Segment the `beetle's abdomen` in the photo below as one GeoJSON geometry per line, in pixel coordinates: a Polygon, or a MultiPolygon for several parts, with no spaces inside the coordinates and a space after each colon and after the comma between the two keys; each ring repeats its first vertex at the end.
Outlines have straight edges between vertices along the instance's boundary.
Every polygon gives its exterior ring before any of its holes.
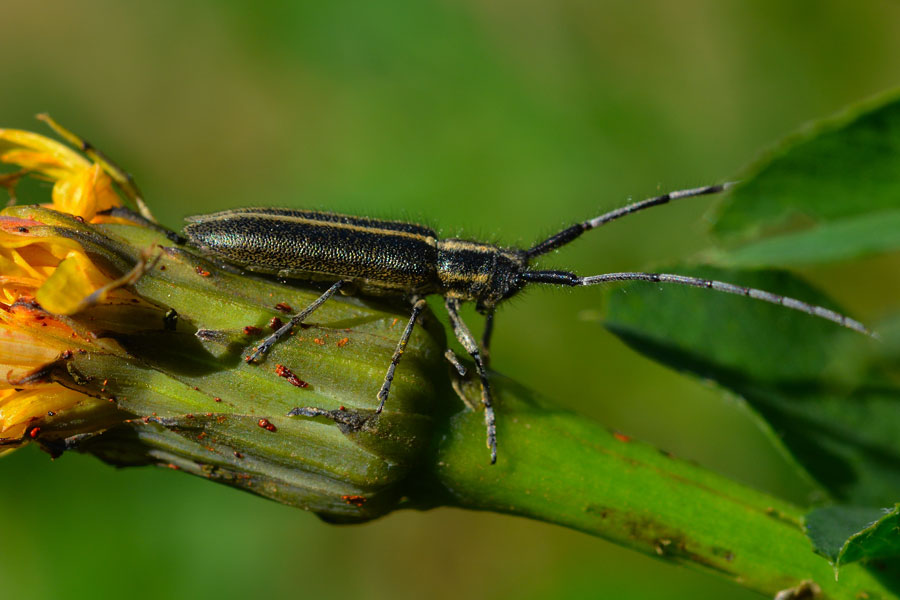
{"type": "Polygon", "coordinates": [[[324,212],[266,208],[249,208],[226,211],[190,218],[184,232],[192,244],[213,255],[251,271],[298,279],[344,279],[357,282],[368,290],[386,293],[428,293],[436,289],[436,236],[433,230],[416,224],[357,217],[324,212]]]}

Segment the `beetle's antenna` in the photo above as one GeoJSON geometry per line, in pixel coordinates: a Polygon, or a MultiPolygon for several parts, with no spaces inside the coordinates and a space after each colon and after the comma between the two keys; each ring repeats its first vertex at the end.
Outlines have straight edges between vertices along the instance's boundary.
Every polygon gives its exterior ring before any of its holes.
{"type": "Polygon", "coordinates": [[[832,310],[795,299],[754,288],[745,287],[719,281],[674,274],[633,272],[603,274],[580,278],[576,285],[586,286],[621,281],[645,281],[657,283],[670,283],[713,290],[748,297],[802,312],[830,321],[847,328],[877,339],[877,334],[858,321],[832,310]]]}
{"type": "Polygon", "coordinates": [[[830,321],[847,328],[878,339],[877,334],[858,321],[832,310],[795,299],[754,288],[746,287],[720,281],[674,274],[637,272],[629,272],[611,273],[585,277],[580,277],[567,271],[527,271],[518,275],[522,281],[529,283],[541,283],[571,286],[586,286],[625,281],[644,281],[656,283],[668,283],[708,289],[748,297],[802,312],[830,321]]]}
{"type": "Polygon", "coordinates": [[[655,206],[665,204],[673,200],[712,194],[720,193],[734,186],[737,182],[728,182],[721,184],[670,192],[666,194],[650,198],[621,207],[589,220],[579,223],[561,231],[526,251],[526,255],[529,260],[568,244],[585,232],[627,215],[655,206]]]}

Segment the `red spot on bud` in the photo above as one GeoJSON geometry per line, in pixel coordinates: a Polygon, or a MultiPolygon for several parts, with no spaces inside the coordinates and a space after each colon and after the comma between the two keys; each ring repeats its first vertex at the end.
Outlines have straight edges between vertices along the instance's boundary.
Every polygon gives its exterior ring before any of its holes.
{"type": "Polygon", "coordinates": [[[308,383],[300,379],[288,368],[281,364],[277,364],[275,370],[277,375],[288,380],[288,382],[297,387],[304,388],[308,387],[308,383]]]}
{"type": "Polygon", "coordinates": [[[629,436],[619,432],[615,431],[614,430],[613,435],[615,439],[621,442],[626,442],[624,443],[630,442],[632,438],[629,436]]]}
{"type": "Polygon", "coordinates": [[[264,331],[260,328],[255,326],[245,326],[243,330],[244,335],[251,335],[255,336],[260,334],[264,331]]]}
{"type": "Polygon", "coordinates": [[[200,276],[204,277],[208,277],[210,276],[210,272],[205,270],[200,266],[196,266],[195,270],[200,276]]]}
{"type": "Polygon", "coordinates": [[[40,427],[32,427],[28,432],[28,436],[33,439],[36,439],[40,433],[41,430],[40,427]]]}
{"type": "Polygon", "coordinates": [[[281,302],[275,305],[275,309],[281,312],[288,314],[292,314],[293,310],[291,306],[284,302],[281,302]]]}
{"type": "Polygon", "coordinates": [[[234,451],[233,454],[236,458],[240,459],[243,458],[243,454],[237,451],[234,451]]]}
{"type": "Polygon", "coordinates": [[[219,397],[215,397],[214,400],[214,402],[222,402],[222,399],[219,397]]]}
{"type": "Polygon", "coordinates": [[[258,419],[258,426],[267,430],[268,431],[273,432],[277,431],[277,427],[273,424],[266,418],[258,419]]]}
{"type": "Polygon", "coordinates": [[[348,504],[353,505],[357,507],[361,507],[367,502],[367,498],[363,496],[359,495],[344,495],[340,497],[348,504]]]}
{"type": "Polygon", "coordinates": [[[336,343],[339,348],[341,348],[345,346],[350,342],[349,338],[345,337],[341,339],[336,343]]]}
{"type": "Polygon", "coordinates": [[[314,343],[316,343],[318,345],[323,346],[325,345],[325,341],[323,339],[319,338],[314,338],[314,343]]]}
{"type": "Polygon", "coordinates": [[[268,327],[273,330],[278,330],[284,325],[281,319],[277,317],[272,317],[268,324],[268,327]]]}

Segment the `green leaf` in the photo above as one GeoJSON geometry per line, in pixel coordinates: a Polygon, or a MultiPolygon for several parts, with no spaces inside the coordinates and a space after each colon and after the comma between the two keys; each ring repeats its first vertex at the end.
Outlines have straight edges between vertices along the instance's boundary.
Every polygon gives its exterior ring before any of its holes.
{"type": "MultiPolygon", "coordinates": [[[[829,322],[778,306],[706,290],[636,284],[610,292],[606,326],[633,348],[658,361],[717,383],[745,399],[765,422],[774,442],[785,450],[835,498],[851,504],[881,506],[892,505],[900,495],[900,411],[898,407],[900,389],[865,363],[847,371],[843,355],[878,343],[829,322]]],[[[671,272],[696,275],[763,289],[839,310],[827,297],[789,273],[776,271],[725,271],[721,269],[676,267],[671,272]]]]}
{"type": "Polygon", "coordinates": [[[723,201],[713,232],[730,247],[729,251],[716,257],[727,265],[782,265],[839,260],[900,248],[900,111],[900,100],[895,93],[871,101],[811,127],[787,141],[751,168],[738,187],[723,201]]]}
{"type": "Polygon", "coordinates": [[[900,248],[900,210],[890,210],[825,222],[815,227],[784,235],[766,238],[756,242],[740,246],[730,251],[710,253],[709,258],[717,264],[740,267],[759,267],[777,265],[801,265],[855,258],[900,248]]]}
{"type": "Polygon", "coordinates": [[[806,516],[807,533],[813,543],[815,551],[828,558],[837,569],[844,565],[860,560],[886,558],[900,555],[900,504],[896,504],[893,509],[879,509],[867,507],[845,506],[832,506],[815,509],[806,516]]]}

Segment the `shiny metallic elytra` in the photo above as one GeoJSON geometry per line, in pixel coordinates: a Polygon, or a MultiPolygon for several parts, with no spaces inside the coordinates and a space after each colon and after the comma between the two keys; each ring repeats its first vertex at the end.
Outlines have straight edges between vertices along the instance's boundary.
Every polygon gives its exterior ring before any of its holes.
{"type": "MultiPolygon", "coordinates": [[[[496,426],[487,371],[488,352],[495,308],[531,283],[571,286],[586,286],[618,281],[646,281],[700,287],[757,299],[823,318],[862,333],[871,333],[860,323],[834,311],[764,291],[711,280],[665,273],[622,272],[580,277],[569,271],[531,269],[531,263],[536,258],[572,242],[583,233],[634,212],[678,199],[720,193],[732,185],[728,183],[672,192],[636,202],[565,229],[526,250],[460,239],[440,239],[432,229],[416,224],[306,210],[270,208],[235,209],[189,218],[184,233],[190,243],[206,254],[249,271],[285,278],[331,283],[330,287],[317,299],[253,349],[245,359],[254,362],[341,288],[352,288],[365,295],[397,297],[409,300],[413,310],[396,348],[377,396],[379,403],[373,417],[383,410],[393,378],[428,294],[442,295],[455,335],[474,362],[481,384],[481,395],[492,465],[497,459],[496,426]],[[478,311],[486,316],[486,328],[479,345],[458,313],[462,302],[474,302],[478,311]]],[[[291,414],[329,416],[334,412],[311,407],[294,409],[291,414]]],[[[452,362],[462,373],[462,367],[449,352],[452,362]]]]}

